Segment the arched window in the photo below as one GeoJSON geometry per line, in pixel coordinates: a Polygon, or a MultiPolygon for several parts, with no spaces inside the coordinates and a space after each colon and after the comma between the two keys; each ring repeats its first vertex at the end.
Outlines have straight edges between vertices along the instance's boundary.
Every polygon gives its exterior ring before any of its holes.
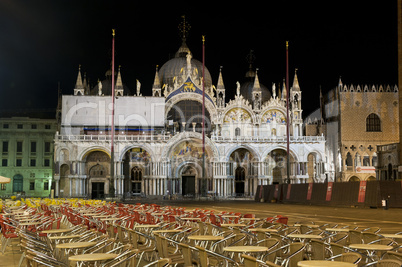
{"type": "Polygon", "coordinates": [[[369,132],[381,132],[381,121],[378,115],[372,113],[367,117],[366,122],[366,131],[369,132]]]}
{"type": "Polygon", "coordinates": [[[235,136],[240,136],[241,132],[240,128],[236,128],[235,131],[235,136]]]}
{"type": "Polygon", "coordinates": [[[98,164],[96,165],[94,165],[90,170],[89,175],[92,177],[105,177],[106,175],[105,169],[102,165],[98,164]]]}
{"type": "Polygon", "coordinates": [[[141,193],[142,177],[142,170],[137,166],[136,166],[132,168],[131,173],[132,189],[132,193],[136,193],[137,194],[141,193]]]}

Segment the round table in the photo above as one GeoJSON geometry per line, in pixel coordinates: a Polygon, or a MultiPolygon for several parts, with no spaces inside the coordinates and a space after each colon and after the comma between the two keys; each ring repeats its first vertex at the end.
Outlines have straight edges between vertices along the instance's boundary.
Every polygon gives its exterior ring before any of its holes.
{"type": "Polygon", "coordinates": [[[382,234],[383,237],[388,238],[395,239],[402,238],[402,234],[382,234]]]}
{"type": "Polygon", "coordinates": [[[352,263],[339,261],[334,261],[316,260],[308,260],[304,261],[299,261],[297,265],[300,267],[343,267],[353,267],[358,265],[352,263]]]}
{"type": "Polygon", "coordinates": [[[83,236],[81,235],[66,235],[64,236],[52,236],[47,238],[50,240],[55,240],[70,239],[77,238],[83,236]]]}
{"type": "Polygon", "coordinates": [[[84,248],[92,246],[97,244],[97,242],[73,242],[69,243],[65,243],[56,245],[56,248],[61,249],[69,249],[84,248]]]}
{"type": "Polygon", "coordinates": [[[351,244],[350,243],[349,248],[359,250],[366,250],[367,254],[367,256],[374,260],[374,261],[378,259],[375,252],[378,251],[388,251],[393,249],[393,247],[392,246],[377,244],[351,244]]]}
{"type": "Polygon", "coordinates": [[[376,251],[385,251],[392,250],[393,248],[392,246],[377,244],[350,244],[349,247],[353,249],[363,250],[376,251]]]}
{"type": "Polygon", "coordinates": [[[254,232],[265,232],[263,233],[267,232],[269,233],[272,232],[277,233],[278,231],[277,229],[271,228],[252,228],[250,229],[249,230],[249,231],[254,232]]]}
{"type": "Polygon", "coordinates": [[[156,230],[152,232],[154,233],[179,233],[183,231],[184,230],[174,229],[169,229],[165,230],[156,230]]]}
{"type": "Polygon", "coordinates": [[[247,224],[237,223],[229,223],[227,224],[221,224],[222,227],[245,227],[246,225],[247,224]]]}
{"type": "Polygon", "coordinates": [[[301,239],[303,241],[307,239],[320,239],[323,237],[319,235],[309,234],[290,234],[286,236],[290,238],[301,239]]]}
{"type": "Polygon", "coordinates": [[[181,220],[190,221],[201,221],[201,218],[197,218],[197,217],[194,218],[188,217],[184,218],[180,218],[181,220]]]}
{"type": "Polygon", "coordinates": [[[72,231],[70,230],[72,229],[63,228],[61,229],[52,229],[41,231],[41,233],[48,234],[64,233],[72,231]]]}
{"type": "Polygon", "coordinates": [[[91,254],[83,254],[71,256],[68,259],[71,261],[88,261],[90,262],[108,260],[115,259],[118,255],[119,254],[111,253],[95,253],[91,254]]]}
{"type": "Polygon", "coordinates": [[[349,232],[349,228],[326,228],[325,231],[332,232],[349,232]]]}
{"type": "Polygon", "coordinates": [[[224,247],[224,251],[229,252],[246,253],[263,252],[264,252],[268,251],[268,247],[260,246],[231,246],[227,247],[224,247]]]}
{"type": "Polygon", "coordinates": [[[121,220],[121,218],[113,217],[109,217],[111,218],[102,218],[99,220],[104,221],[112,221],[121,220]]]}
{"type": "Polygon", "coordinates": [[[192,236],[188,236],[189,241],[190,240],[203,241],[218,241],[224,239],[224,237],[222,236],[206,235],[190,235],[192,236]]]}
{"type": "Polygon", "coordinates": [[[138,224],[140,225],[136,225],[135,224],[134,229],[137,228],[156,228],[161,226],[158,224],[138,224]]]}

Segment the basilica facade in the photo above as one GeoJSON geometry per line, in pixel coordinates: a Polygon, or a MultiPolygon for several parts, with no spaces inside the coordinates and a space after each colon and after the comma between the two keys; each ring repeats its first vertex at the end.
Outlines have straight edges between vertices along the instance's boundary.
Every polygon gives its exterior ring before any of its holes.
{"type": "Polygon", "coordinates": [[[71,95],[62,95],[59,100],[58,117],[60,127],[55,137],[55,195],[61,197],[85,196],[95,198],[101,198],[111,193],[123,196],[140,195],[146,197],[180,196],[197,197],[203,192],[221,199],[236,197],[253,197],[258,186],[276,183],[291,183],[324,182],[326,177],[325,137],[321,135],[306,136],[303,129],[302,110],[302,93],[296,72],[289,93],[284,85],[275,84],[269,89],[259,82],[260,72],[252,68],[235,85],[236,93],[233,99],[227,99],[222,69],[218,75],[217,83],[213,84],[211,75],[201,62],[195,59],[184,39],[173,59],[156,69],[151,96],[142,95],[140,81],[133,92],[124,85],[120,69],[115,73],[108,71],[105,79],[91,89],[79,70],[76,84],[71,95]],[[115,109],[112,117],[112,75],[115,75],[115,109]],[[289,157],[287,153],[287,125],[289,125],[289,157]],[[114,141],[112,146],[112,125],[114,125],[114,141]],[[203,134],[203,117],[205,125],[203,134]]]}

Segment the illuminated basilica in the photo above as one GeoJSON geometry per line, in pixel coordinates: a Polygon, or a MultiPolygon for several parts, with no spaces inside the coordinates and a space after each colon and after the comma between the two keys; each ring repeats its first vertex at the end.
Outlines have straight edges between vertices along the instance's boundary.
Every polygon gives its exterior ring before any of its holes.
{"type": "Polygon", "coordinates": [[[288,93],[284,85],[274,85],[270,89],[259,82],[259,75],[264,75],[252,68],[232,87],[237,89],[234,99],[227,99],[222,69],[218,75],[217,83],[213,84],[211,75],[201,62],[193,57],[184,34],[182,44],[173,58],[156,70],[151,95],[143,96],[139,80],[135,92],[124,86],[120,68],[116,73],[106,72],[106,78],[90,88],[79,70],[73,94],[60,96],[58,111],[59,129],[55,138],[55,195],[61,197],[87,196],[94,198],[101,198],[112,193],[122,196],[165,197],[197,197],[205,193],[219,199],[238,197],[252,198],[260,185],[289,182],[293,183],[322,182],[328,179],[325,161],[325,136],[306,136],[303,129],[302,110],[302,93],[296,72],[288,93]],[[112,119],[112,75],[115,75],[115,111],[112,119]],[[205,103],[205,138],[203,143],[202,126],[202,115],[203,99],[205,103]],[[287,105],[289,105],[289,156],[287,156],[287,105]],[[112,124],[115,129],[114,150],[110,149],[112,124]],[[202,73],[206,77],[202,85],[202,73]],[[110,163],[114,157],[113,168],[110,163]]]}

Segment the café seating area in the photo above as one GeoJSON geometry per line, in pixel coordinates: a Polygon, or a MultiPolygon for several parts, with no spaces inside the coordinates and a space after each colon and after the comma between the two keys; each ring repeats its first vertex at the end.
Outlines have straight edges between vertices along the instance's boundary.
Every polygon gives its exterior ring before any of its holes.
{"type": "Polygon", "coordinates": [[[21,254],[17,266],[100,266],[105,267],[130,266],[134,267],[153,266],[254,266],[285,266],[290,267],[303,266],[374,266],[385,267],[402,266],[402,249],[400,243],[402,239],[402,232],[383,233],[380,227],[370,227],[333,223],[323,224],[312,221],[295,221],[289,224],[289,218],[278,214],[265,218],[259,218],[251,213],[229,212],[197,208],[192,210],[183,207],[163,206],[156,204],[127,204],[93,200],[67,199],[22,199],[18,201],[7,201],[2,203],[2,210],[0,214],[1,242],[0,250],[3,255],[10,249],[19,250],[21,254]]]}

